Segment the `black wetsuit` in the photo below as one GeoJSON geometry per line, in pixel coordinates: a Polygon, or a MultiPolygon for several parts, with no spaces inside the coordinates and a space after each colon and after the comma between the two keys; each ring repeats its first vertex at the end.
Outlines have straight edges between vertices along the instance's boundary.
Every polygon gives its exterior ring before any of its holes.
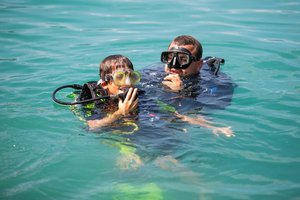
{"type": "MultiPolygon", "coordinates": [[[[196,116],[204,111],[215,109],[223,109],[230,104],[235,86],[230,77],[223,73],[219,73],[218,76],[214,75],[206,64],[203,66],[200,73],[191,77],[183,78],[184,89],[178,93],[171,92],[165,88],[161,83],[165,75],[163,64],[157,64],[146,67],[142,71],[142,79],[137,87],[143,92],[139,94],[139,105],[138,114],[130,120],[137,126],[125,125],[121,123],[99,130],[99,132],[113,132],[118,129],[118,133],[124,133],[118,142],[124,141],[121,138],[126,138],[124,145],[128,145],[136,148],[139,154],[148,157],[153,157],[172,154],[184,140],[182,137],[182,132],[186,132],[189,125],[177,119],[173,113],[175,110],[182,114],[196,116]],[[137,130],[133,128],[139,127],[137,130]],[[133,134],[127,134],[131,132],[133,134]]],[[[89,109],[90,115],[85,119],[95,119],[103,118],[108,110],[116,110],[118,106],[118,101],[101,103],[93,109],[89,109]]],[[[116,138],[112,139],[117,142],[116,138]]]]}
{"type": "Polygon", "coordinates": [[[175,110],[182,114],[197,117],[197,114],[211,113],[213,109],[225,109],[226,106],[230,105],[235,86],[230,77],[225,74],[220,72],[217,76],[213,74],[209,67],[206,65],[203,66],[200,73],[194,76],[185,78],[183,79],[184,85],[184,89],[178,93],[171,92],[162,85],[162,81],[165,75],[163,64],[157,64],[147,67],[142,70],[142,79],[139,85],[139,89],[144,90],[143,94],[139,96],[139,117],[138,124],[140,128],[134,135],[130,136],[131,141],[139,146],[139,151],[143,154],[148,154],[149,157],[160,155],[169,155],[177,149],[179,144],[182,144],[184,141],[182,133],[188,131],[189,124],[177,119],[173,113],[175,110]],[[151,153],[149,152],[149,148],[151,148],[151,153]]]}
{"type": "Polygon", "coordinates": [[[232,81],[229,76],[221,72],[216,75],[213,74],[208,66],[204,64],[199,74],[194,75],[189,77],[183,78],[184,89],[177,93],[172,92],[163,87],[161,83],[165,75],[164,71],[164,67],[161,63],[156,65],[153,65],[146,68],[142,71],[142,80],[140,84],[142,89],[146,91],[146,96],[149,98],[155,98],[162,101],[175,107],[177,111],[182,112],[192,112],[193,110],[214,109],[223,109],[231,103],[233,93],[236,86],[232,81]]]}

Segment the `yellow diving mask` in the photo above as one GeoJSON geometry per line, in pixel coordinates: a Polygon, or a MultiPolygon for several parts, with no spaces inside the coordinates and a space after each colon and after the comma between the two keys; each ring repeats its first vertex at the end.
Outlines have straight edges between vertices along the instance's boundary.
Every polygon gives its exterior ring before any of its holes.
{"type": "Polygon", "coordinates": [[[112,79],[115,85],[120,86],[131,85],[135,85],[140,81],[141,77],[140,73],[136,71],[116,71],[116,72],[112,74],[112,79]]]}

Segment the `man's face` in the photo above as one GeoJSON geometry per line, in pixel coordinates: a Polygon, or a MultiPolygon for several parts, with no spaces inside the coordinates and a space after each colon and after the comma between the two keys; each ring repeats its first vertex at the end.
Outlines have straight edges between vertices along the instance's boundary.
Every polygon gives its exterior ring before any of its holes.
{"type": "MultiPolygon", "coordinates": [[[[201,60],[199,61],[192,61],[192,63],[187,67],[189,68],[183,69],[179,69],[169,68],[166,63],[165,67],[165,71],[166,73],[177,74],[184,76],[194,75],[195,74],[199,73],[200,70],[202,66],[203,61],[201,60]]],[[[192,45],[185,45],[179,46],[173,43],[172,43],[169,48],[168,50],[169,50],[174,47],[179,47],[184,48],[190,51],[192,55],[194,55],[195,57],[196,50],[194,46],[192,45]]]]}

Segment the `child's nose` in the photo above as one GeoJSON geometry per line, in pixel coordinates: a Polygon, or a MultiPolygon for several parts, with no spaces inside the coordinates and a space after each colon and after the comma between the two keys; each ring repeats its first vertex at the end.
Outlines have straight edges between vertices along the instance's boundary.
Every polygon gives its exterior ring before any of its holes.
{"type": "Polygon", "coordinates": [[[125,81],[125,85],[130,86],[132,85],[131,81],[129,77],[130,76],[127,76],[125,81]]]}

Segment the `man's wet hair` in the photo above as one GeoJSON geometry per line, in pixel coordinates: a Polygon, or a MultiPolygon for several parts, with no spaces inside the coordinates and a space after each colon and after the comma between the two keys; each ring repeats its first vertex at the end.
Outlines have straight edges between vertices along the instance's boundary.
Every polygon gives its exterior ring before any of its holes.
{"type": "Polygon", "coordinates": [[[201,43],[196,39],[194,37],[187,35],[180,35],[182,36],[178,36],[170,43],[169,48],[172,43],[173,43],[179,46],[188,45],[193,45],[196,49],[196,53],[195,55],[196,57],[201,59],[202,58],[203,50],[201,43]]]}

